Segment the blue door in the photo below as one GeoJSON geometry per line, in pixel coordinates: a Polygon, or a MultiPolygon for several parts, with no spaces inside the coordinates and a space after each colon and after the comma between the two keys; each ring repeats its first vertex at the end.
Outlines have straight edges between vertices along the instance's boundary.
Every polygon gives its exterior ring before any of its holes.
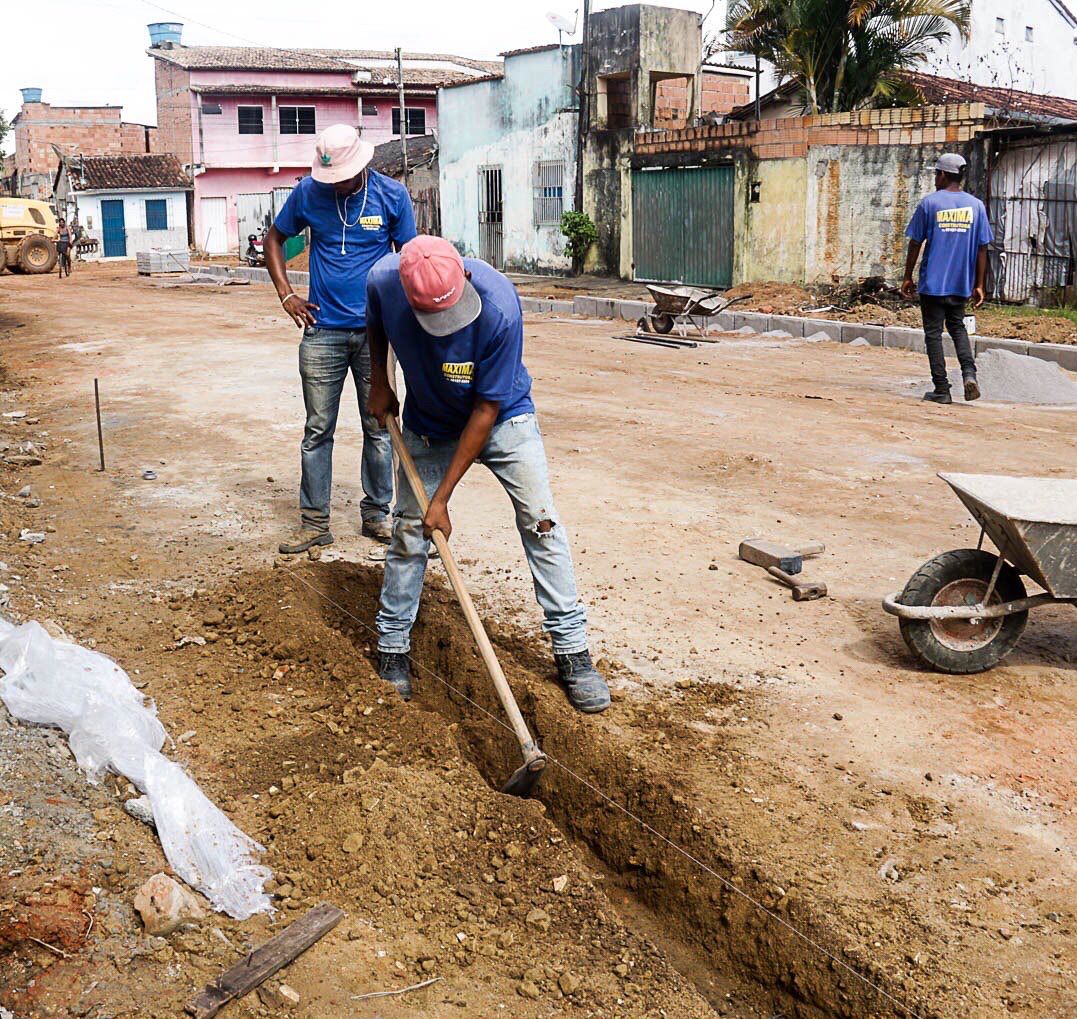
{"type": "Polygon", "coordinates": [[[120,200],[101,200],[101,208],[103,239],[103,257],[125,257],[127,253],[124,212],[124,202],[120,200]]]}

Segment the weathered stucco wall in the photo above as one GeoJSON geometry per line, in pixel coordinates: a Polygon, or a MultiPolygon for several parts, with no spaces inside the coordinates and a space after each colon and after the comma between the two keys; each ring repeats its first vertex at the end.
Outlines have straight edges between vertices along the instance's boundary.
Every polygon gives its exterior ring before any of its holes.
{"type": "Polygon", "coordinates": [[[441,213],[443,235],[454,242],[466,256],[481,257],[479,222],[479,167],[490,165],[502,167],[504,265],[522,271],[567,271],[572,263],[564,254],[564,240],[558,225],[535,225],[533,167],[540,160],[564,161],[563,208],[572,208],[577,120],[570,88],[576,74],[576,47],[564,47],[506,58],[504,78],[440,90],[439,95],[441,213]]]}
{"type": "Polygon", "coordinates": [[[735,238],[744,238],[743,244],[735,242],[734,277],[735,281],[764,279],[786,282],[803,280],[805,272],[805,249],[804,244],[807,177],[807,164],[803,158],[765,161],[741,160],[738,170],[737,206],[740,216],[735,222],[735,238]],[[753,202],[751,198],[754,183],[758,185],[759,201],[753,202]]]}
{"type": "Polygon", "coordinates": [[[804,277],[809,281],[881,275],[893,280],[903,272],[906,244],[904,233],[910,217],[920,199],[933,190],[934,147],[891,145],[870,147],[824,146],[810,148],[805,164],[807,172],[805,254],[804,277]]]}

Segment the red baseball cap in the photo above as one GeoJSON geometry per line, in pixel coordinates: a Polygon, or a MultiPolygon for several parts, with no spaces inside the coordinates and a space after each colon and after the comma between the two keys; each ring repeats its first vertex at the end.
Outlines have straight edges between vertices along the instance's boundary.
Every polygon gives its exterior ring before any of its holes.
{"type": "Polygon", "coordinates": [[[482,303],[479,294],[466,277],[463,260],[454,246],[447,239],[420,234],[404,245],[400,251],[399,269],[401,281],[407,299],[421,327],[428,333],[437,337],[447,336],[473,323],[481,315],[482,303]]]}

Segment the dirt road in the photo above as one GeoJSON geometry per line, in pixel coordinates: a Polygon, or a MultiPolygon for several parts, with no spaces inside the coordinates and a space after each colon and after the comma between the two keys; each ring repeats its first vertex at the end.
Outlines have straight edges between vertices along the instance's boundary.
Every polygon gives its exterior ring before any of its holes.
{"type": "MultiPolygon", "coordinates": [[[[980,404],[940,409],[917,402],[927,376],[924,358],[898,351],[732,337],[696,350],[670,351],[617,341],[620,324],[536,318],[527,322],[528,353],[562,521],[571,531],[597,652],[609,667],[618,699],[602,719],[573,718],[553,683],[517,538],[498,485],[476,468],[453,502],[454,540],[531,719],[556,759],[538,804],[506,803],[483,785],[509,773],[512,742],[461,695],[494,709],[462,623],[442,591],[426,599],[416,650],[427,668],[412,706],[396,706],[372,676],[367,654],[379,569],[358,529],[359,416],[347,400],[336,443],[335,549],[320,562],[274,565],[276,541],[294,523],[301,411],[294,332],[267,288],[206,288],[136,279],[127,266],[82,268],[71,280],[7,277],[0,280],[0,339],[6,380],[4,442],[30,439],[43,450],[43,466],[4,471],[0,486],[8,496],[30,482],[44,505],[4,498],[4,559],[13,612],[55,622],[142,675],[171,733],[190,734],[176,753],[241,826],[267,845],[288,916],[325,897],[347,909],[350,921],[288,975],[310,1016],[360,1015],[348,995],[436,973],[445,980],[411,1004],[429,1014],[700,1015],[1062,1017],[1075,1012],[1074,718],[1077,646],[1072,609],[1039,612],[1014,656],[986,677],[946,678],[917,670],[878,601],[938,551],[975,545],[978,534],[936,470],[1073,476],[1075,411],[980,404]],[[830,585],[830,600],[797,605],[760,571],[735,559],[737,542],[752,534],[828,546],[808,569],[830,585]],[[102,380],[108,471],[94,473],[93,377],[102,380]],[[52,528],[38,547],[17,541],[19,527],[52,528]],[[207,646],[173,647],[184,634],[205,635],[207,646]]],[[[162,1015],[233,957],[219,937],[196,931],[187,946],[145,944],[129,911],[130,892],[161,863],[154,844],[109,798],[63,773],[62,753],[49,777],[69,784],[71,823],[138,849],[122,872],[111,870],[101,900],[117,919],[68,960],[19,942],[0,967],[0,1001],[22,1015],[63,1014],[80,985],[138,941],[140,965],[108,974],[110,1014],[136,1014],[139,991],[160,985],[162,1015]]],[[[99,885],[92,853],[42,844],[6,893],[22,903],[64,867],[99,885]]],[[[237,945],[262,939],[266,921],[217,925],[237,945]]],[[[0,819],[10,818],[22,787],[13,779],[0,819]]]]}

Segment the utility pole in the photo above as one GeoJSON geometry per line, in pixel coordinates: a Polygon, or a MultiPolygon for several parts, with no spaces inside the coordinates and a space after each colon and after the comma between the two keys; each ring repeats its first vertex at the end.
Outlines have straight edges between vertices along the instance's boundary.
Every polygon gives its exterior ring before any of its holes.
{"type": "Polygon", "coordinates": [[[409,173],[407,149],[407,120],[405,102],[405,90],[402,63],[402,53],[401,48],[397,47],[395,52],[398,72],[398,89],[400,112],[400,129],[403,166],[403,181],[407,189],[409,173]]]}
{"type": "Polygon", "coordinates": [[[578,109],[577,151],[574,197],[574,211],[583,212],[584,172],[584,146],[589,127],[589,99],[588,95],[589,75],[589,32],[590,0],[584,0],[583,5],[582,38],[579,85],[577,89],[578,109]]]}

